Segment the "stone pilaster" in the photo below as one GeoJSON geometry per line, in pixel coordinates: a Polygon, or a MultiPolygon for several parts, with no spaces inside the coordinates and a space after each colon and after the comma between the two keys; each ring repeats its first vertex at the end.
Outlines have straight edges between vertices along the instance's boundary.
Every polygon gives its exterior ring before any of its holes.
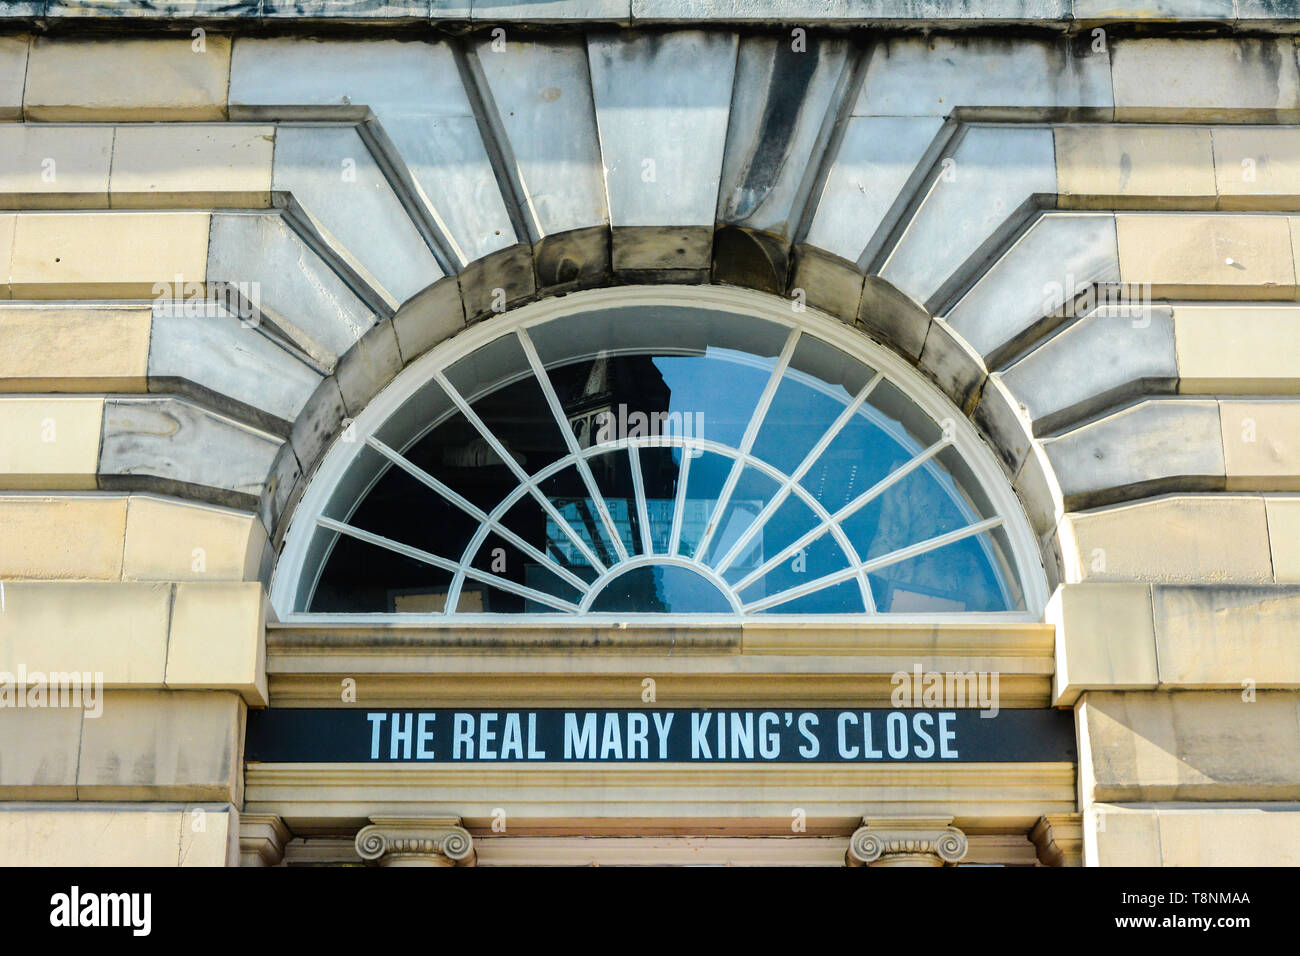
{"type": "Polygon", "coordinates": [[[968,848],[966,836],[952,825],[952,817],[863,818],[863,824],[852,836],[846,856],[846,864],[850,866],[942,866],[955,864],[965,856],[968,848]]]}
{"type": "Polygon", "coordinates": [[[371,823],[356,834],[355,845],[358,854],[365,862],[381,866],[473,866],[476,858],[471,835],[461,826],[459,817],[371,817],[371,823]]]}

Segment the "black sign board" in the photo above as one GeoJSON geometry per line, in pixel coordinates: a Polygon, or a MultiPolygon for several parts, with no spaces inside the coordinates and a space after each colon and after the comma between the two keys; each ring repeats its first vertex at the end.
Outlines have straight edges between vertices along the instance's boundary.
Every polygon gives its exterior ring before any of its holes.
{"type": "Polygon", "coordinates": [[[989,712],[972,709],[651,709],[576,709],[272,709],[249,712],[245,753],[250,762],[427,763],[517,763],[540,762],[611,763],[811,763],[1074,762],[1076,758],[1073,713],[1047,709],[1011,709],[989,712]]]}

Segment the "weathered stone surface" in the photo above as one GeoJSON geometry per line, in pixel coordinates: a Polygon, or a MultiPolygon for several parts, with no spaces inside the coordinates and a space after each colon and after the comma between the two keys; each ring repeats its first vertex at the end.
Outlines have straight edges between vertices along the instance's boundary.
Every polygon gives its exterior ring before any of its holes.
{"type": "Polygon", "coordinates": [[[1283,217],[1241,215],[1149,214],[1119,214],[1115,217],[1122,282],[1150,284],[1153,297],[1264,299],[1292,298],[1295,294],[1296,282],[1287,223],[1283,217]]]}
{"type": "Polygon", "coordinates": [[[184,865],[226,866],[238,859],[237,835],[232,841],[234,849],[221,842],[232,827],[237,831],[237,813],[232,806],[210,807],[205,812],[206,834],[193,833],[191,814],[180,810],[137,807],[72,804],[47,808],[7,807],[0,809],[0,855],[14,866],[180,866],[184,848],[184,865]]]}
{"type": "Polygon", "coordinates": [[[1220,209],[1294,209],[1300,198],[1300,130],[1281,128],[1243,127],[1221,126],[1213,130],[1214,161],[1220,209]]]}
{"type": "Polygon", "coordinates": [[[17,219],[17,215],[12,214],[6,215],[0,213],[0,279],[5,280],[0,286],[0,299],[12,299],[12,260],[17,219]]]}
{"type": "MultiPolygon", "coordinates": [[[[863,292],[864,276],[854,263],[828,254],[808,244],[794,247],[794,263],[788,291],[793,298],[801,292],[807,305],[846,321],[858,315],[863,292]]],[[[872,314],[878,314],[881,310],[873,306],[872,314]]],[[[916,352],[918,356],[921,342],[916,342],[916,352]]]]}
{"type": "Polygon", "coordinates": [[[153,800],[242,802],[242,763],[240,751],[245,709],[243,699],[231,692],[118,691],[105,698],[103,715],[97,719],[84,721],[78,775],[78,796],[86,800],[153,800]]]}
{"type": "Polygon", "coordinates": [[[1239,688],[1251,686],[1300,688],[1300,643],[1294,638],[1300,623],[1300,588],[1160,588],[1154,588],[1154,608],[1160,683],[1172,687],[1220,687],[1239,688]]]}
{"type": "Polygon", "coordinates": [[[1215,208],[1217,197],[1214,156],[1209,128],[1157,126],[1089,126],[1060,126],[1054,129],[1056,151],[1059,205],[1077,208],[1112,209],[1122,204],[1146,209],[1177,208],[1215,208]]]}
{"type": "Polygon", "coordinates": [[[166,669],[166,684],[170,690],[229,690],[238,693],[248,704],[265,706],[268,702],[266,679],[264,641],[267,607],[261,583],[252,582],[221,584],[177,584],[171,620],[166,669]]]}
{"type": "Polygon", "coordinates": [[[1126,802],[1202,800],[1293,800],[1300,796],[1300,725],[1297,721],[1298,694],[1281,691],[1261,692],[1249,703],[1240,691],[1194,691],[1174,694],[1158,692],[1086,693],[1076,709],[1080,744],[1080,787],[1082,800],[1126,802]]]}
{"type": "Polygon", "coordinates": [[[947,321],[995,366],[1025,347],[1060,319],[1053,317],[1063,313],[1066,317],[1080,314],[1076,301],[1091,302],[1099,301],[1095,288],[1116,282],[1120,278],[1113,215],[1049,213],[1036,220],[1006,251],[946,315],[947,321]]]}
{"type": "Polygon", "coordinates": [[[608,282],[611,275],[611,234],[607,224],[548,235],[533,245],[534,271],[538,294],[554,294],[599,286],[608,282]]]}
{"type": "Polygon", "coordinates": [[[225,313],[200,316],[188,316],[163,313],[154,318],[149,346],[149,367],[150,391],[184,394],[266,430],[285,436],[322,377],[316,370],[268,338],[261,329],[225,313]]]}
{"type": "Polygon", "coordinates": [[[135,298],[146,299],[155,297],[160,284],[204,283],[210,216],[205,212],[23,213],[16,217],[9,283],[13,298],[56,299],[135,298]]]}
{"type": "Polygon", "coordinates": [[[1300,497],[1270,497],[1265,500],[1269,540],[1275,581],[1279,584],[1300,584],[1300,497]]]}
{"type": "MultiPolygon", "coordinates": [[[[337,377],[332,376],[322,381],[295,420],[289,443],[292,447],[289,458],[293,458],[308,471],[318,462],[327,444],[339,434],[347,416],[337,377]]],[[[285,466],[291,465],[284,457],[286,449],[282,451],[276,465],[285,466]]],[[[288,472],[281,473],[280,467],[273,470],[283,480],[293,470],[291,466],[288,472]]]]}
{"type": "Polygon", "coordinates": [[[857,262],[886,219],[905,186],[944,125],[940,117],[854,117],[849,119],[820,196],[806,240],[808,244],[857,262]]]}
{"type": "Polygon", "coordinates": [[[459,276],[460,291],[467,322],[473,322],[494,314],[500,314],[533,298],[536,290],[532,251],[529,246],[521,244],[497,252],[469,264],[459,276]]]}
{"type": "Polygon", "coordinates": [[[109,171],[114,131],[112,127],[46,126],[31,124],[0,125],[0,198],[8,208],[49,208],[108,207],[109,171]]]}
{"type": "MultiPolygon", "coordinates": [[[[1075,46],[1066,40],[956,35],[927,37],[903,36],[889,39],[872,57],[854,115],[948,116],[955,107],[1021,107],[1035,107],[1064,115],[1109,117],[1112,102],[1109,61],[1105,53],[1093,54],[1086,41],[1075,46]]],[[[933,14],[941,17],[952,8],[944,5],[933,14]]]]}
{"type": "Polygon", "coordinates": [[[620,269],[619,226],[682,227],[712,225],[715,216],[738,42],[734,34],[678,31],[665,34],[592,34],[588,39],[590,68],[614,237],[615,270],[620,269]]]}
{"type": "MultiPolygon", "coordinates": [[[[475,44],[473,53],[487,88],[494,127],[497,123],[507,156],[516,166],[524,193],[523,215],[529,218],[538,238],[609,223],[609,214],[585,46],[580,37],[555,37],[543,42],[505,42],[503,46],[488,36],[475,44]]],[[[507,8],[488,8],[487,17],[502,14],[507,8]]]]}
{"type": "Polygon", "coordinates": [[[373,315],[351,289],[300,240],[278,215],[249,213],[219,213],[213,215],[211,249],[207,267],[211,279],[252,286],[260,292],[260,307],[266,322],[327,371],[373,323],[373,315]]]}
{"type": "Polygon", "coordinates": [[[171,586],[163,584],[130,585],[94,582],[8,582],[6,586],[6,611],[0,615],[0,670],[17,675],[20,665],[30,671],[101,674],[104,687],[162,687],[166,655],[171,586]]]}
{"type": "Polygon", "coordinates": [[[1055,194],[1056,186],[1054,147],[1050,129],[1001,127],[974,127],[965,135],[952,157],[954,164],[935,179],[896,247],[890,253],[879,275],[925,304],[995,233],[1034,194],[1055,194]]]}
{"type": "Polygon", "coordinates": [[[713,228],[703,226],[685,227],[629,226],[615,226],[612,231],[612,266],[616,275],[627,281],[668,282],[703,282],[707,280],[711,262],[713,228]]]}
{"type": "Polygon", "coordinates": [[[864,282],[856,322],[875,338],[888,344],[914,362],[919,361],[930,330],[930,316],[921,305],[883,279],[869,275],[864,282]]]}
{"type": "Polygon", "coordinates": [[[0,402],[0,467],[0,488],[29,490],[46,489],[94,489],[103,407],[101,398],[62,397],[44,397],[34,398],[4,397],[0,402]]]}
{"type": "Polygon", "coordinates": [[[83,494],[51,496],[13,494],[0,497],[0,527],[6,546],[0,553],[0,580],[45,579],[86,579],[117,580],[121,575],[127,499],[83,494]]]}
{"type": "Polygon", "coordinates": [[[1040,443],[1034,442],[1030,446],[1012,484],[1033,528],[1040,538],[1040,547],[1045,555],[1051,550],[1058,551],[1062,562],[1061,574],[1066,575],[1067,563],[1074,550],[1071,537],[1068,549],[1065,539],[1069,529],[1062,536],[1057,534],[1058,525],[1065,512],[1062,494],[1052,467],[1040,443]]]}
{"type": "Polygon", "coordinates": [[[131,495],[128,503],[122,579],[128,581],[248,581],[257,579],[266,533],[253,514],[144,495],[131,495]]]}
{"type": "Polygon", "coordinates": [[[128,125],[115,128],[112,147],[111,205],[117,208],[142,207],[269,207],[271,203],[272,155],[275,148],[275,127],[232,124],[203,125],[189,123],[165,125],[128,125]]]}
{"type": "Polygon", "coordinates": [[[1193,491],[1222,489],[1224,485],[1224,461],[1217,402],[1189,400],[1147,400],[1043,443],[1060,483],[1066,506],[1073,510],[1171,490],[1193,491]]]}
{"type": "Polygon", "coordinates": [[[1133,690],[1155,688],[1158,682],[1156,646],[1150,586],[1139,584],[1066,584],[1057,589],[1047,607],[1046,618],[1056,627],[1055,671],[1052,704],[1059,706],[1073,705],[1081,693],[1088,690],[1133,690]]]}
{"type": "Polygon", "coordinates": [[[985,438],[994,449],[1007,476],[1014,479],[1031,447],[1033,434],[1028,411],[1020,398],[1010,390],[999,373],[991,373],[984,382],[971,417],[985,438]]]}
{"type": "Polygon", "coordinates": [[[1201,495],[1167,497],[1068,515],[1078,551],[1080,581],[1145,581],[1165,585],[1267,585],[1273,581],[1263,498],[1247,496],[1201,495]]]}
{"type": "Polygon", "coordinates": [[[28,120],[79,122],[102,122],[108,120],[143,122],[222,120],[226,118],[226,96],[230,78],[231,43],[229,38],[208,34],[200,47],[189,36],[175,37],[88,39],[37,37],[32,42],[24,96],[24,114],[28,120]]]}
{"type": "Polygon", "coordinates": [[[1181,18],[1201,20],[1215,19],[1230,20],[1234,17],[1234,0],[1072,0],[1072,11],[1075,19],[1110,19],[1120,17],[1133,20],[1150,19],[1161,21],[1181,18]]]}
{"type": "Polygon", "coordinates": [[[22,102],[30,40],[29,36],[20,34],[9,36],[0,36],[0,121],[7,122],[22,119],[22,102]]]}
{"type": "Polygon", "coordinates": [[[184,497],[194,497],[226,506],[248,510],[256,507],[281,442],[272,436],[177,398],[112,398],[105,402],[103,439],[100,460],[100,487],[111,490],[147,490],[184,497]]]}
{"type": "Polygon", "coordinates": [[[336,378],[347,414],[355,417],[369,402],[402,369],[402,360],[391,320],[384,320],[368,331],[340,361],[336,378]]]}
{"type": "Polygon", "coordinates": [[[408,300],[394,316],[392,322],[404,363],[408,363],[430,348],[459,331],[465,324],[464,307],[461,299],[458,278],[450,277],[438,281],[408,300]]]}
{"type": "Polygon", "coordinates": [[[0,800],[65,800],[75,798],[76,773],[82,717],[82,709],[69,707],[27,709],[8,706],[0,712],[0,735],[8,744],[0,755],[0,800]]]}
{"type": "Polygon", "coordinates": [[[446,247],[452,269],[518,242],[449,44],[387,40],[326,41],[291,38],[241,38],[236,44],[232,59],[230,102],[232,117],[256,119],[297,119],[322,117],[365,119],[367,106],[373,113],[384,136],[395,148],[401,174],[410,175],[414,199],[446,247]]]}
{"type": "Polygon", "coordinates": [[[799,50],[785,36],[752,36],[740,41],[718,205],[717,221],[791,239],[814,184],[820,152],[839,104],[834,96],[847,82],[854,60],[846,39],[832,36],[810,36],[799,50]]]}
{"type": "Polygon", "coordinates": [[[380,291],[393,308],[444,274],[355,128],[281,125],[276,134],[274,188],[291,193],[335,250],[380,291]]]}
{"type": "Polygon", "coordinates": [[[1008,389],[1027,410],[1036,434],[1050,433],[1090,415],[1139,396],[1175,392],[1178,374],[1172,311],[1166,306],[1148,306],[1130,309],[1102,308],[1083,317],[1006,369],[1001,376],[1008,389]]]}
{"type": "Polygon", "coordinates": [[[145,392],[147,368],[151,316],[150,309],[55,305],[39,307],[13,305],[0,307],[0,392],[145,392]]]}
{"type": "Polygon", "coordinates": [[[1240,121],[1244,118],[1267,122],[1293,122],[1300,113],[1300,79],[1292,40],[1283,38],[1195,39],[1151,38],[1118,38],[1109,48],[1117,121],[1240,121]],[[1187,62],[1196,62],[1196,70],[1187,70],[1187,62]]]}
{"type": "Polygon", "coordinates": [[[988,371],[980,358],[943,320],[933,319],[930,325],[917,366],[951,399],[964,414],[971,414],[988,371]]]}
{"type": "Polygon", "coordinates": [[[715,232],[713,240],[713,259],[711,278],[714,283],[734,285],[780,295],[786,289],[790,266],[790,245],[784,238],[772,234],[756,232],[733,226],[724,226],[715,232]]]}
{"type": "Polygon", "coordinates": [[[1206,394],[1292,394],[1300,392],[1300,351],[1290,346],[1300,339],[1300,308],[1292,306],[1244,305],[1202,305],[1181,303],[1174,306],[1174,318],[1180,377],[1179,392],[1206,394]]]}
{"type": "Polygon", "coordinates": [[[1300,490],[1300,401],[1256,399],[1219,402],[1227,477],[1228,490],[1300,490]]]}

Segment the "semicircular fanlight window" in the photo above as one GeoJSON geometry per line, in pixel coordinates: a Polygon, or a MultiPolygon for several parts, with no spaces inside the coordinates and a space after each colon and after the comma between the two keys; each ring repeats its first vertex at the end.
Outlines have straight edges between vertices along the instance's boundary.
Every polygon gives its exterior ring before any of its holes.
{"type": "Polygon", "coordinates": [[[644,306],[589,312],[510,331],[435,370],[389,417],[354,442],[351,460],[314,521],[295,610],[315,613],[800,615],[1014,611],[1025,606],[1003,520],[948,427],[933,420],[895,379],[806,330],[727,312],[644,306]]]}

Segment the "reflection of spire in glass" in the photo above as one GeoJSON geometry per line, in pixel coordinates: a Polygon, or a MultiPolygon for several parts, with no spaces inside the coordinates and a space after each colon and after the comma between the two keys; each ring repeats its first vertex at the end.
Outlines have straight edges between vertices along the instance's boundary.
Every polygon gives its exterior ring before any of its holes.
{"type": "Polygon", "coordinates": [[[835,614],[987,612],[1019,610],[1025,604],[1005,525],[949,422],[942,426],[915,401],[905,375],[888,374],[805,330],[766,320],[701,309],[640,307],[589,312],[510,330],[432,371],[388,417],[364,432],[329,499],[315,513],[297,605],[300,611],[464,614],[835,614]]]}

